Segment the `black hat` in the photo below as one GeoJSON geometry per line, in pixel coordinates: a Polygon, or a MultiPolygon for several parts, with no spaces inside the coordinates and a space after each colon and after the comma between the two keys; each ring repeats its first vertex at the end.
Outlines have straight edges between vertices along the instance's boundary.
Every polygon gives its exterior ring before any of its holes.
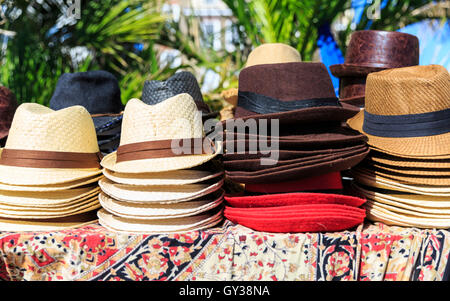
{"type": "Polygon", "coordinates": [[[76,105],[80,105],[86,108],[93,118],[97,133],[101,132],[120,125],[122,119],[123,105],[121,101],[120,88],[117,80],[114,75],[106,71],[98,70],[94,71],[71,73],[65,73],[61,75],[58,81],[53,95],[50,100],[50,109],[57,110],[76,105]]]}
{"type": "Polygon", "coordinates": [[[219,114],[216,112],[212,112],[208,105],[204,102],[199,85],[194,75],[188,71],[176,72],[172,77],[171,77],[164,81],[155,80],[149,81],[145,81],[142,93],[141,100],[148,104],[155,104],[174,96],[183,93],[188,93],[193,97],[198,109],[202,112],[203,118],[208,117],[213,117],[219,114]]]}

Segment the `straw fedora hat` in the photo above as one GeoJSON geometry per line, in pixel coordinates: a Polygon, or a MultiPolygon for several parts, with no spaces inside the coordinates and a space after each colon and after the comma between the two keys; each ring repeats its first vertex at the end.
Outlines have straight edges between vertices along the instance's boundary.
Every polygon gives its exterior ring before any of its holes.
{"type": "Polygon", "coordinates": [[[5,147],[0,150],[0,183],[14,185],[44,185],[64,183],[94,176],[101,173],[99,161],[101,156],[98,147],[94,125],[91,117],[87,110],[79,105],[57,111],[35,103],[23,103],[16,111],[5,147]]]}
{"type": "Polygon", "coordinates": [[[171,203],[187,201],[201,197],[219,190],[223,185],[224,180],[222,179],[214,183],[191,184],[183,185],[165,185],[159,186],[155,185],[147,186],[143,186],[119,184],[113,182],[105,178],[104,178],[99,181],[99,185],[104,193],[117,200],[129,202],[144,203],[171,203]]]}
{"type": "Polygon", "coordinates": [[[156,233],[160,234],[165,233],[171,233],[175,232],[177,233],[189,231],[197,231],[215,226],[223,220],[223,210],[214,209],[210,211],[197,215],[193,216],[165,219],[156,219],[148,220],[125,218],[116,216],[103,209],[102,209],[97,212],[100,224],[110,230],[118,232],[133,233],[156,233]]]}
{"type": "Polygon", "coordinates": [[[100,204],[109,212],[117,216],[126,218],[143,219],[150,219],[173,218],[190,216],[199,214],[212,209],[220,205],[223,201],[224,192],[222,189],[221,192],[214,194],[209,197],[191,201],[171,204],[142,204],[119,201],[109,197],[102,192],[99,196],[100,204]]]}
{"type": "MultiPolygon", "coordinates": [[[[250,53],[245,64],[244,68],[256,65],[265,64],[274,64],[294,62],[301,62],[301,56],[299,52],[294,48],[286,44],[280,43],[265,43],[254,48],[250,53]]],[[[231,88],[221,92],[222,97],[229,103],[235,106],[237,105],[238,93],[238,88],[231,88]]]]}
{"type": "Polygon", "coordinates": [[[194,101],[189,94],[182,93],[153,105],[148,105],[137,99],[131,99],[125,107],[120,145],[117,151],[105,156],[101,162],[103,167],[112,171],[122,173],[140,173],[159,172],[191,168],[202,164],[210,160],[222,151],[222,145],[220,141],[214,143],[205,137],[201,116],[198,112],[194,101]],[[183,150],[177,153],[172,147],[174,143],[179,146],[180,139],[183,143],[183,150]],[[184,151],[186,140],[190,150],[184,151]]]}
{"type": "Polygon", "coordinates": [[[97,186],[97,181],[103,178],[103,174],[86,179],[78,180],[70,182],[60,184],[46,185],[32,185],[28,186],[14,185],[0,184],[0,190],[4,191],[31,192],[51,192],[62,191],[82,187],[88,185],[93,185],[97,186]]]}
{"type": "Polygon", "coordinates": [[[366,158],[369,162],[376,164],[381,164],[398,167],[398,168],[431,169],[450,169],[450,160],[446,159],[415,159],[396,156],[376,151],[375,149],[372,149],[370,153],[370,157],[366,158]]]}
{"type": "Polygon", "coordinates": [[[379,151],[398,156],[414,158],[450,158],[450,76],[445,67],[438,65],[429,65],[427,66],[417,66],[391,69],[369,74],[366,87],[366,100],[365,109],[349,120],[347,122],[351,127],[367,135],[369,145],[379,151]]]}

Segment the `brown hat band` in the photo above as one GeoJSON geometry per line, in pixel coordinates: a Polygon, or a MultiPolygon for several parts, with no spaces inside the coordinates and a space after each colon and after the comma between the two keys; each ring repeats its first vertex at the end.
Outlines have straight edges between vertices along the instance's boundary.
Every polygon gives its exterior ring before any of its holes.
{"type": "Polygon", "coordinates": [[[20,167],[41,168],[101,168],[100,163],[102,156],[100,152],[96,153],[59,152],[49,151],[26,150],[10,149],[3,149],[0,159],[0,164],[3,165],[20,167]]]}
{"type": "Polygon", "coordinates": [[[131,161],[136,160],[162,158],[166,158],[180,156],[184,156],[202,154],[212,154],[215,150],[215,144],[207,137],[203,138],[186,138],[151,141],[129,144],[120,146],[117,151],[117,162],[131,161]],[[179,144],[181,140],[182,145],[179,144]]]}

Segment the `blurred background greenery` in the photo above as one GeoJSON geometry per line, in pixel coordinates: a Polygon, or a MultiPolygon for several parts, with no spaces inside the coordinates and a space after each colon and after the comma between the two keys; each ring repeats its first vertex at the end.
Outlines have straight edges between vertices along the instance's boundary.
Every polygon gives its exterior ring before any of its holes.
{"type": "MultiPolygon", "coordinates": [[[[256,0],[252,1],[238,0],[222,0],[223,5],[231,12],[222,31],[232,32],[232,37],[228,42],[232,47],[214,47],[217,37],[204,29],[195,14],[174,13],[173,6],[164,1],[116,0],[81,1],[80,19],[65,15],[72,1],[58,0],[0,0],[0,58],[0,84],[10,88],[21,102],[35,102],[47,105],[60,75],[65,72],[72,72],[103,69],[113,73],[120,82],[123,104],[133,97],[140,97],[144,80],[165,79],[180,69],[189,70],[196,75],[201,85],[206,85],[207,74],[214,73],[217,83],[204,91],[205,99],[214,110],[220,109],[224,104],[220,95],[221,90],[237,86],[237,76],[252,48],[265,42],[281,42],[297,48],[305,62],[321,60],[317,42],[320,28],[327,24],[340,24],[333,27],[333,35],[341,51],[345,54],[345,46],[352,31],[360,29],[396,30],[409,24],[425,19],[436,19],[447,23],[449,1],[397,0],[387,0],[380,11],[380,19],[368,19],[366,12],[370,7],[372,1],[365,1],[362,14],[357,24],[350,22],[351,0],[256,0]],[[168,50],[175,51],[173,55],[167,55],[168,50]]],[[[186,1],[168,1],[172,4],[186,1]]],[[[191,5],[183,2],[184,8],[191,5]]]]}

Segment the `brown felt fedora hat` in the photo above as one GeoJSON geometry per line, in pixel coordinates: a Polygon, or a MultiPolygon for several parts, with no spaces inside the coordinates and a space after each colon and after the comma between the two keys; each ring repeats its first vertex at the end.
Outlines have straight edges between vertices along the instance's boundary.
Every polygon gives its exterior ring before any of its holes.
{"type": "Polygon", "coordinates": [[[0,86],[0,139],[5,138],[8,134],[10,129],[14,114],[17,108],[17,101],[15,96],[7,87],[0,86]]]}
{"type": "Polygon", "coordinates": [[[351,127],[368,136],[368,144],[377,151],[401,157],[417,159],[450,159],[450,76],[445,67],[438,65],[429,65],[390,69],[369,74],[367,81],[365,109],[347,122],[351,127]]]}
{"type": "Polygon", "coordinates": [[[268,64],[256,65],[244,68],[239,75],[239,86],[237,107],[234,115],[236,119],[240,118],[244,120],[251,119],[279,119],[279,123],[306,123],[326,121],[343,121],[354,116],[360,108],[346,104],[341,104],[336,97],[330,77],[324,64],[313,62],[294,62],[292,63],[268,64]]]}
{"type": "Polygon", "coordinates": [[[366,78],[369,73],[380,71],[386,69],[413,66],[418,65],[419,61],[419,41],[417,37],[413,35],[405,33],[389,31],[369,30],[355,31],[351,37],[346,53],[345,60],[343,64],[330,65],[330,70],[332,74],[340,79],[340,100],[344,102],[359,104],[364,104],[365,86],[366,78]]]}

